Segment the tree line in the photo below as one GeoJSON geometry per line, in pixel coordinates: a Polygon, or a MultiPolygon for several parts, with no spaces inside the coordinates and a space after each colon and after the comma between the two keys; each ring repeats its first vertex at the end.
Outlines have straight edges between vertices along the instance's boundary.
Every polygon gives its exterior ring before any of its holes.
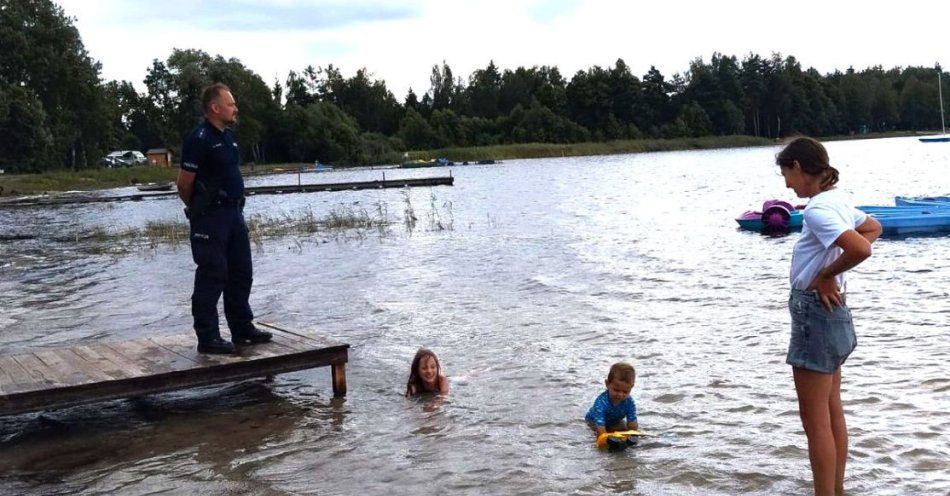
{"type": "Polygon", "coordinates": [[[102,81],[100,64],[87,53],[72,19],[50,0],[0,0],[0,167],[12,172],[97,167],[103,154],[115,149],[179,148],[182,136],[200,120],[200,89],[216,81],[230,85],[239,103],[238,139],[246,161],[364,164],[393,161],[402,151],[536,142],[552,143],[743,134],[773,138],[797,134],[824,136],[870,132],[930,130],[940,127],[936,68],[922,67],[871,68],[824,74],[804,66],[793,56],[749,54],[742,58],[714,53],[708,61],[697,57],[684,72],[667,77],[654,67],[638,78],[621,58],[611,67],[594,66],[567,78],[554,66],[499,68],[493,62],[463,78],[444,63],[432,67],[429,89],[420,95],[411,90],[400,100],[364,67],[348,78],[334,65],[303,68],[270,85],[235,58],[227,58],[192,49],[175,49],[165,61],[154,60],[147,72],[142,93],[127,81],[102,81]]]}

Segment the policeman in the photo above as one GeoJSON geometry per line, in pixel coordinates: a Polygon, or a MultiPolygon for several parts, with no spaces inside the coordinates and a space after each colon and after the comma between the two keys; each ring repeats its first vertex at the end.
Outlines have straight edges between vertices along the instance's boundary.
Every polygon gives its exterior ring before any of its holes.
{"type": "Polygon", "coordinates": [[[198,341],[197,351],[201,353],[226,354],[235,353],[235,345],[270,342],[272,335],[255,328],[248,300],[252,283],[252,263],[248,230],[243,217],[244,185],[240,169],[240,152],[231,127],[236,121],[238,110],[230,88],[219,83],[204,89],[201,101],[206,120],[184,137],[177,185],[180,197],[186,205],[185,213],[190,222],[190,236],[193,259],[197,265],[192,300],[192,313],[198,341]],[[224,293],[224,310],[233,344],[222,339],[219,329],[217,302],[224,293]]]}

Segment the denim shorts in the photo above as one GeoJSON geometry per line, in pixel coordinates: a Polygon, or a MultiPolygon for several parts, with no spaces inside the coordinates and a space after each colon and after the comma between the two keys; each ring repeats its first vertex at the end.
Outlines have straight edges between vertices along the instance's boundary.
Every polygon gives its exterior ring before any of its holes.
{"type": "Polygon", "coordinates": [[[857,341],[850,310],[844,305],[835,307],[830,312],[824,307],[816,293],[793,289],[790,294],[789,305],[791,316],[791,336],[786,363],[792,366],[823,373],[832,374],[841,366],[856,347],[857,341]]]}

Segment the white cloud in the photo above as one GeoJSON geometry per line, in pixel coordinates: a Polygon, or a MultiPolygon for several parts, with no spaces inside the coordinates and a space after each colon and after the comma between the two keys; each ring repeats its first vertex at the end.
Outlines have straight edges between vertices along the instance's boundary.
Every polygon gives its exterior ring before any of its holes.
{"type": "MultiPolygon", "coordinates": [[[[748,1],[698,2],[530,0],[484,0],[477,2],[453,0],[419,0],[415,3],[372,1],[357,2],[357,7],[395,9],[400,5],[410,5],[406,15],[378,15],[357,9],[354,15],[336,13],[338,22],[313,21],[314,29],[289,28],[286,20],[254,27],[196,29],[194,24],[156,18],[154,22],[139,22],[108,12],[130,12],[130,5],[149,12],[153,2],[62,0],[66,13],[78,18],[77,26],[90,54],[103,63],[103,78],[130,80],[139,86],[153,58],[165,60],[173,48],[198,48],[214,55],[237,58],[271,84],[275,78],[284,81],[288,71],[333,63],[349,75],[364,66],[383,80],[400,100],[411,85],[419,95],[428,89],[431,67],[445,60],[457,76],[466,77],[492,60],[502,69],[538,65],[556,65],[565,77],[594,65],[609,66],[622,57],[638,76],[655,64],[666,77],[686,69],[690,60],[699,56],[707,59],[715,51],[741,57],[751,52],[767,57],[774,52],[796,56],[803,65],[827,72],[848,67],[932,65],[946,54],[941,21],[949,11],[946,2],[932,3],[926,15],[913,8],[874,8],[868,3],[803,0],[774,6],[748,1]]],[[[280,12],[299,12],[308,2],[282,0],[280,12]]],[[[313,15],[319,15],[319,4],[343,5],[327,1],[314,3],[313,15]]],[[[265,9],[274,3],[259,2],[265,9]]]]}

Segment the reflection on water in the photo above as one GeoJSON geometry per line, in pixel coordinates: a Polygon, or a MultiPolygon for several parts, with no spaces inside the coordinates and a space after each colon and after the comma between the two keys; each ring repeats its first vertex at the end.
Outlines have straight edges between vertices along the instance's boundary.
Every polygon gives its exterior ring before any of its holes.
{"type": "MultiPolygon", "coordinates": [[[[790,373],[783,360],[788,337],[787,272],[794,235],[777,239],[739,231],[732,218],[771,197],[792,200],[773,164],[774,148],[521,161],[453,169],[456,187],[408,190],[418,218],[451,204],[452,230],[419,229],[323,242],[301,235],[267,241],[255,255],[253,306],[260,319],[318,331],[351,344],[347,400],[331,401],[328,369],[285,374],[268,383],[252,382],[0,419],[1,493],[179,493],[332,494],[432,491],[460,493],[804,494],[810,490],[810,473],[790,373]],[[582,417],[599,390],[610,362],[630,359],[639,369],[635,395],[643,428],[659,435],[620,455],[597,452],[582,417]],[[440,404],[402,398],[410,359],[420,345],[437,352],[452,383],[452,395],[440,404]]],[[[856,317],[860,345],[844,369],[843,392],[852,436],[847,487],[854,494],[945,494],[950,492],[950,368],[948,279],[950,236],[879,241],[872,259],[858,268],[849,283],[849,302],[856,317]]],[[[34,347],[185,332],[189,327],[189,299],[194,269],[187,246],[95,254],[73,244],[44,242],[50,233],[76,233],[95,225],[119,230],[156,222],[185,221],[175,200],[0,211],[0,231],[39,235],[0,243],[0,342],[7,353],[34,347]]],[[[950,148],[923,147],[911,139],[829,143],[832,159],[858,204],[891,204],[894,195],[946,195],[950,148]]],[[[391,214],[403,215],[405,198],[400,190],[253,197],[247,211],[275,216],[310,209],[319,216],[341,205],[386,205],[391,214]]],[[[303,175],[301,181],[371,180],[380,170],[303,175]]],[[[297,182],[294,176],[249,179],[253,184],[297,182]]],[[[387,177],[434,174],[417,171],[387,171],[387,177]]]]}

